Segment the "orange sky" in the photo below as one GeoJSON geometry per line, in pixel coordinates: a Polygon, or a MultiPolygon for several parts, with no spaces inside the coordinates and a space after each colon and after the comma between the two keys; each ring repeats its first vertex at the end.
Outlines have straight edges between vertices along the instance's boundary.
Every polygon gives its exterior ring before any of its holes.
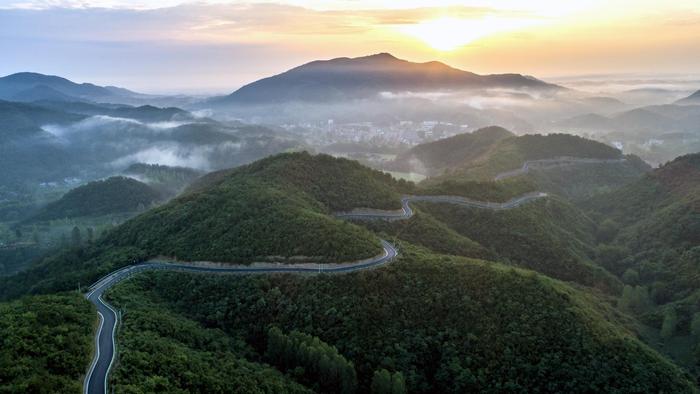
{"type": "Polygon", "coordinates": [[[228,89],[311,60],[385,52],[414,61],[440,60],[457,67],[480,73],[518,72],[543,77],[582,74],[646,73],[696,73],[700,68],[700,0],[586,0],[570,1],[518,0],[472,1],[432,0],[375,1],[357,0],[293,0],[273,2],[208,1],[195,3],[176,0],[6,0],[0,2],[0,45],[14,56],[0,68],[5,73],[27,69],[78,74],[78,79],[106,79],[98,71],[113,64],[108,76],[129,86],[152,89],[151,84],[163,85],[166,80],[173,89],[228,89]],[[77,57],[81,60],[79,65],[69,63],[77,57]],[[173,69],[162,70],[164,61],[173,69]]]}

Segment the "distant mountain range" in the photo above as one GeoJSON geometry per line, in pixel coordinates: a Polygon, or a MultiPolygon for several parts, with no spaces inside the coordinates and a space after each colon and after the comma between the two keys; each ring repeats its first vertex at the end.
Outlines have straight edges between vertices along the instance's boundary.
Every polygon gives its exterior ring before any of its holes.
{"type": "Polygon", "coordinates": [[[77,102],[81,101],[104,102],[112,102],[127,98],[132,98],[143,95],[125,89],[113,87],[104,87],[88,83],[78,84],[62,77],[29,72],[22,72],[0,78],[0,99],[14,101],[30,102],[43,100],[77,102]]]}
{"type": "Polygon", "coordinates": [[[700,118],[700,107],[684,105],[679,104],[690,104],[690,99],[694,96],[698,95],[698,101],[700,105],[700,94],[696,94],[674,104],[649,106],[634,109],[618,113],[611,116],[605,116],[598,114],[585,114],[555,122],[555,127],[567,130],[604,131],[629,132],[655,132],[662,131],[666,133],[673,132],[685,132],[696,133],[698,122],[700,118]]]}
{"type": "Polygon", "coordinates": [[[312,102],[324,102],[374,97],[383,92],[406,92],[451,91],[467,89],[507,88],[514,89],[558,90],[563,88],[531,77],[518,74],[505,74],[481,75],[457,69],[440,62],[415,63],[399,59],[388,53],[381,53],[369,56],[354,58],[340,58],[324,61],[313,61],[278,75],[256,81],[241,88],[229,95],[212,100],[212,104],[265,104],[297,101],[312,102]]]}

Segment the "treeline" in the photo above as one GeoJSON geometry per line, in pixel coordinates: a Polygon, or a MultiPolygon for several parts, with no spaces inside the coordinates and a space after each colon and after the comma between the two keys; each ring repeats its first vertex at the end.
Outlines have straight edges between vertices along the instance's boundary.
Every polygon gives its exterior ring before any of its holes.
{"type": "Polygon", "coordinates": [[[356,392],[358,383],[356,373],[353,364],[339,354],[336,348],[325,343],[318,338],[294,330],[288,335],[284,334],[279,328],[273,327],[268,330],[267,341],[266,359],[271,363],[284,371],[290,372],[315,391],[321,393],[331,393],[352,394],[356,392]]]}

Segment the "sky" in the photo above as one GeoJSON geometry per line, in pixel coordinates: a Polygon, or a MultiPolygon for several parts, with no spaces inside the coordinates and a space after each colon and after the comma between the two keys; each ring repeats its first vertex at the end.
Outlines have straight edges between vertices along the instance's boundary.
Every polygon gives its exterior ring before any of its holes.
{"type": "Polygon", "coordinates": [[[144,0],[0,0],[0,76],[25,70],[64,76],[76,81],[120,86],[148,93],[226,93],[254,80],[278,73],[312,60],[346,56],[352,57],[384,52],[412,61],[442,61],[456,67],[483,74],[513,72],[537,76],[544,79],[578,75],[697,75],[700,71],[700,0],[526,0],[404,0],[396,1],[342,0],[216,1],[144,0]]]}

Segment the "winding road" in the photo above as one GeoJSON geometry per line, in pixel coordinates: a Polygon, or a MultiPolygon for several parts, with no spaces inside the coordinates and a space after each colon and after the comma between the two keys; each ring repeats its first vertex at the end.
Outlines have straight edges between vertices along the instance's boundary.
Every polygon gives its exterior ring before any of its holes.
{"type": "Polygon", "coordinates": [[[530,169],[534,168],[545,169],[564,165],[583,164],[597,164],[620,163],[625,162],[626,158],[612,159],[600,159],[590,158],[568,157],[559,157],[550,159],[530,160],[525,162],[521,168],[500,173],[493,178],[497,181],[522,175],[528,173],[530,169]]]}
{"type": "MultiPolygon", "coordinates": [[[[160,261],[149,261],[128,266],[115,271],[103,277],[93,284],[86,295],[87,299],[96,306],[100,322],[95,338],[96,350],[84,382],[84,394],[106,394],[108,387],[108,376],[116,355],[116,329],[120,315],[112,306],[103,299],[103,295],[106,290],[120,282],[136,274],[147,271],[163,270],[200,273],[237,274],[261,274],[284,273],[310,274],[329,273],[344,273],[372,268],[391,262],[398,254],[396,248],[387,241],[382,240],[383,253],[370,259],[346,263],[334,264],[301,263],[295,264],[273,263],[256,263],[249,265],[237,265],[215,266],[192,263],[171,263],[160,261]]],[[[336,217],[346,219],[372,219],[395,220],[409,219],[413,214],[409,202],[424,202],[447,203],[482,209],[501,210],[514,208],[536,199],[547,197],[546,193],[536,192],[523,195],[502,203],[479,201],[457,196],[441,196],[419,195],[405,196],[401,199],[402,209],[394,211],[361,209],[335,214],[336,217]]]]}
{"type": "Polygon", "coordinates": [[[404,220],[413,216],[413,211],[409,204],[411,202],[420,202],[447,203],[466,207],[495,210],[503,210],[515,208],[531,201],[542,198],[547,197],[548,193],[538,192],[532,192],[517,197],[505,202],[487,202],[475,200],[459,196],[435,195],[413,195],[403,196],[401,200],[402,205],[402,209],[397,210],[356,209],[351,211],[336,213],[335,216],[342,219],[365,220],[374,220],[378,219],[389,220],[404,220]]]}

